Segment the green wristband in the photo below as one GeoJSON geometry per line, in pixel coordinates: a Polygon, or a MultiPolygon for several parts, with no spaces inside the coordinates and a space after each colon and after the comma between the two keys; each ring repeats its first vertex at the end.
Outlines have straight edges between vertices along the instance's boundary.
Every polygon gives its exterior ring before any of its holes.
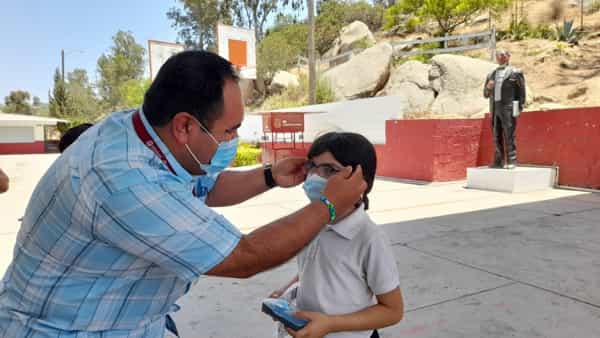
{"type": "Polygon", "coordinates": [[[320,197],[320,201],[322,201],[328,207],[330,219],[329,217],[329,223],[333,223],[335,221],[336,217],[336,209],[332,202],[324,196],[322,196],[320,197]]]}

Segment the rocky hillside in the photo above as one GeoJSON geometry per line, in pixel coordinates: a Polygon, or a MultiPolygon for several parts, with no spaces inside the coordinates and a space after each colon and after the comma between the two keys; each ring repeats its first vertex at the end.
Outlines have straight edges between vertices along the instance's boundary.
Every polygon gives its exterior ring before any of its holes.
{"type": "MultiPolygon", "coordinates": [[[[382,34],[373,34],[362,22],[355,22],[341,29],[340,35],[325,56],[333,57],[358,48],[363,51],[349,57],[342,57],[323,69],[323,77],[331,84],[336,100],[349,100],[357,98],[387,95],[401,95],[408,98],[410,107],[407,116],[414,118],[439,117],[479,117],[487,111],[487,100],[482,98],[482,88],[485,77],[496,65],[490,61],[489,51],[485,50],[471,52],[464,55],[437,55],[426,63],[413,60],[394,60],[391,40],[382,34]]],[[[585,32],[580,35],[578,43],[570,44],[554,40],[528,39],[517,41],[503,40],[498,43],[498,48],[505,48],[511,51],[513,65],[523,70],[528,84],[528,103],[526,109],[530,110],[577,106],[600,106],[600,95],[595,95],[600,89],[600,11],[584,16],[585,32]]],[[[553,1],[534,0],[526,2],[525,9],[532,27],[542,25],[548,26],[557,21],[556,17],[577,19],[578,10],[564,2],[560,13],[547,4],[553,1]]],[[[270,87],[280,90],[295,84],[297,71],[282,72],[270,87]]],[[[486,16],[475,19],[471,24],[460,28],[459,33],[487,30],[488,21],[486,16]]],[[[506,15],[494,20],[500,31],[507,26],[510,17],[506,15]]],[[[404,39],[414,39],[418,35],[408,35],[404,39]]]]}

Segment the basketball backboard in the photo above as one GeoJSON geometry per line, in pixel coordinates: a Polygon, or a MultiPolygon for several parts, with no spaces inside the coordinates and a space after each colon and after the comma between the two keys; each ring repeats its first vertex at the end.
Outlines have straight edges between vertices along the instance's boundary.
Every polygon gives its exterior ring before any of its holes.
{"type": "Polygon", "coordinates": [[[153,81],[160,68],[171,56],[180,52],[184,51],[185,47],[184,45],[168,42],[159,41],[153,40],[148,40],[148,49],[150,69],[150,77],[153,81]]]}
{"type": "Polygon", "coordinates": [[[217,50],[219,55],[225,58],[235,65],[239,72],[241,78],[246,79],[256,79],[256,42],[253,30],[229,26],[228,25],[218,24],[217,29],[217,50]]]}

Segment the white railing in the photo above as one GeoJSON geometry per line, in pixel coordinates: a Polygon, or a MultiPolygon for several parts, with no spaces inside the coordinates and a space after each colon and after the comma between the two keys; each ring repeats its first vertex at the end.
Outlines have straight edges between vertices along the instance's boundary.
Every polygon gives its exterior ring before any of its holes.
{"type": "Polygon", "coordinates": [[[489,48],[492,61],[495,57],[496,43],[496,31],[494,27],[492,30],[484,32],[447,36],[435,38],[393,42],[394,56],[397,57],[402,57],[425,54],[437,54],[457,52],[489,48]],[[407,46],[409,47],[436,42],[443,42],[444,47],[442,48],[413,50],[403,51],[407,46]],[[458,41],[458,46],[448,47],[450,41],[458,41]]]}
{"type": "MultiPolygon", "coordinates": [[[[404,41],[392,42],[392,46],[394,51],[394,57],[398,58],[403,57],[425,54],[438,54],[458,52],[489,48],[492,61],[495,59],[496,43],[496,31],[493,27],[490,31],[457,35],[447,35],[442,37],[404,41]],[[404,48],[436,42],[443,42],[444,48],[426,49],[420,49],[404,51],[404,48]],[[449,46],[450,41],[458,41],[458,46],[449,46]]],[[[336,56],[316,60],[316,69],[323,71],[345,62],[363,50],[355,49],[336,56]]],[[[308,65],[308,58],[300,55],[297,58],[297,67],[305,67],[308,65]]]]}

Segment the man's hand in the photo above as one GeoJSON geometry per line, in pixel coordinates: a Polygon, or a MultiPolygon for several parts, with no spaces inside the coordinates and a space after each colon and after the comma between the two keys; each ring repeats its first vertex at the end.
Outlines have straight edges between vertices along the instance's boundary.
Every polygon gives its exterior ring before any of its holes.
{"type": "Polygon", "coordinates": [[[305,181],[306,172],[303,165],[307,162],[307,158],[287,158],[282,160],[275,163],[272,168],[273,177],[278,186],[286,188],[287,187],[293,187],[305,181]]]}
{"type": "Polygon", "coordinates": [[[356,203],[360,201],[362,195],[367,188],[367,184],[364,179],[362,169],[359,164],[353,174],[352,171],[352,167],[348,166],[335,175],[329,178],[323,194],[335,206],[337,215],[342,215],[354,209],[356,203]]]}
{"type": "Polygon", "coordinates": [[[301,311],[295,313],[294,316],[301,318],[306,319],[310,321],[305,327],[298,331],[294,331],[286,327],[286,329],[291,336],[297,338],[321,338],[331,332],[332,318],[322,313],[314,312],[305,312],[301,311]]]}
{"type": "Polygon", "coordinates": [[[487,88],[487,89],[491,90],[494,89],[495,85],[495,81],[493,80],[489,80],[486,86],[487,88]]]}

